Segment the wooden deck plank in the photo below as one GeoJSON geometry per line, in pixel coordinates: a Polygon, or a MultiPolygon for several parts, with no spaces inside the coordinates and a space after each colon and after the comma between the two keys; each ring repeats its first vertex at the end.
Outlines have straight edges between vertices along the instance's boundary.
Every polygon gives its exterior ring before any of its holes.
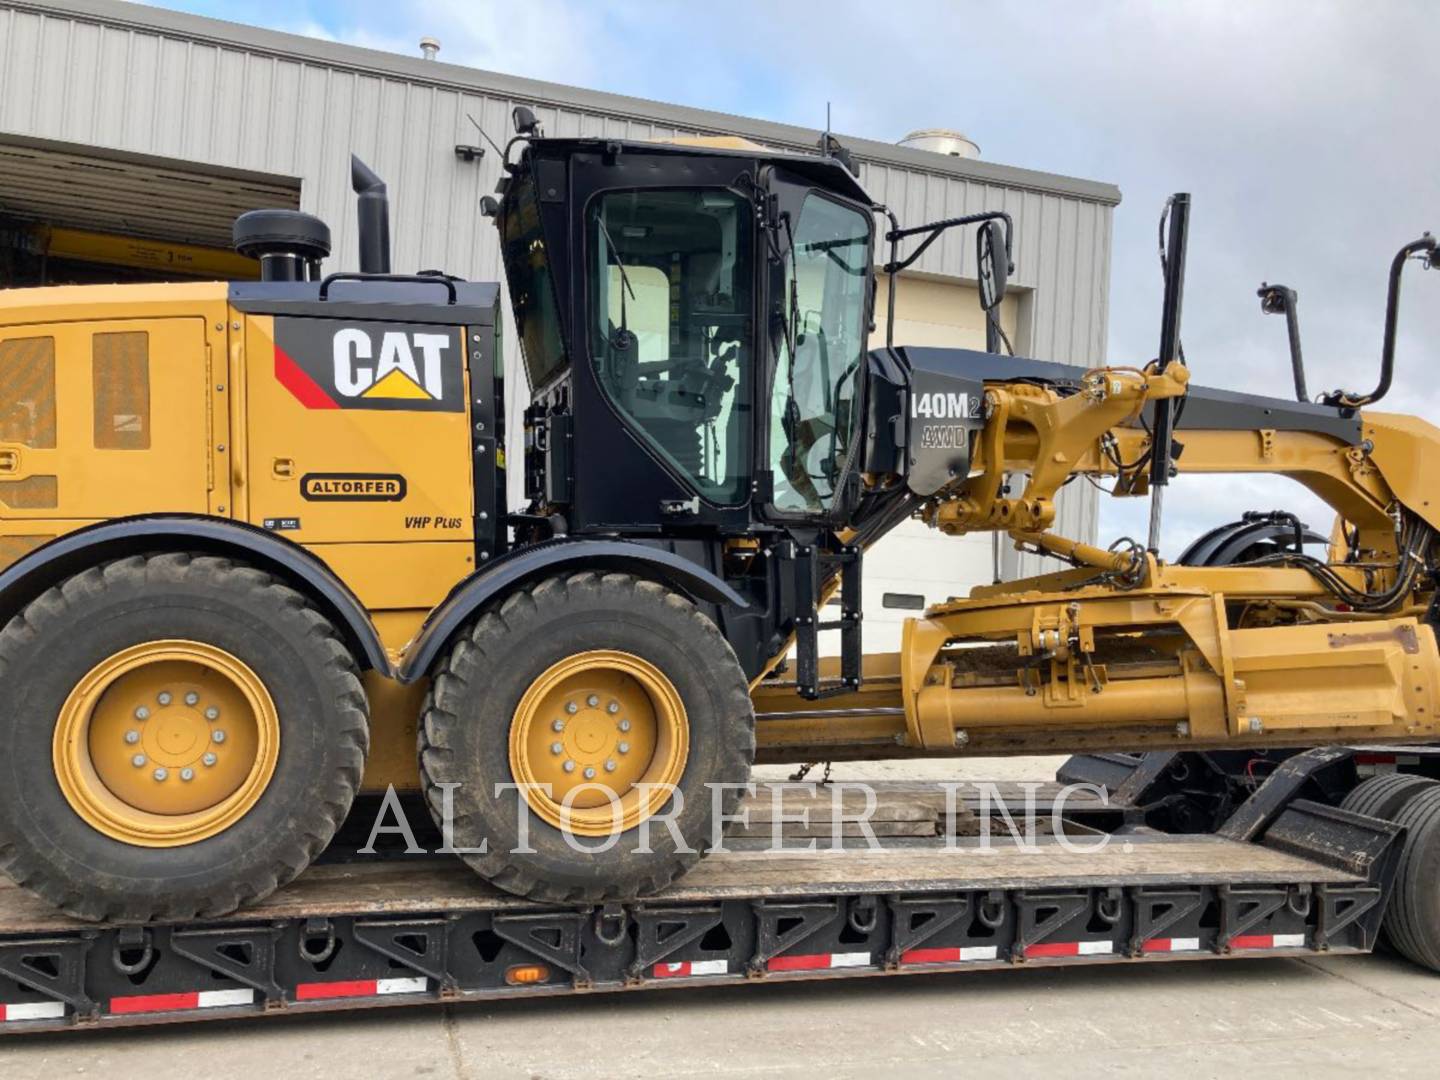
{"type": "MultiPolygon", "coordinates": [[[[1041,842],[1027,852],[1005,843],[987,851],[963,842],[949,848],[937,842],[874,850],[756,851],[736,850],[713,854],[651,902],[889,892],[905,892],[1022,887],[1035,889],[1107,885],[1321,882],[1351,882],[1357,880],[1341,872],[1263,847],[1205,837],[1150,837],[1145,841],[1116,838],[1100,852],[1068,852],[1052,842],[1041,842]]],[[[489,887],[456,859],[420,859],[316,866],[270,898],[225,921],[282,919],[312,914],[394,915],[524,907],[525,903],[489,887]]],[[[0,935],[76,930],[80,925],[9,882],[0,882],[0,935]]]]}

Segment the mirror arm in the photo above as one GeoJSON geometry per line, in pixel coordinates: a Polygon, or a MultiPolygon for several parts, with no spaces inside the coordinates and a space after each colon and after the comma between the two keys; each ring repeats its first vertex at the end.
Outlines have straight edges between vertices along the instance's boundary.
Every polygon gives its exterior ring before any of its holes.
{"type": "MultiPolygon", "coordinates": [[[[1013,258],[1013,219],[1009,213],[1002,211],[988,211],[934,222],[905,229],[900,228],[897,216],[886,207],[877,205],[872,209],[887,214],[892,226],[885,237],[890,246],[890,259],[879,269],[887,275],[888,293],[886,347],[893,348],[896,287],[896,280],[898,273],[913,265],[938,238],[951,228],[997,220],[1004,223],[1007,274],[1013,274],[1015,268],[1013,258]],[[924,240],[902,260],[899,256],[898,245],[901,240],[921,234],[925,236],[924,240]]],[[[998,352],[999,346],[997,328],[992,329],[987,317],[987,351],[998,352]]]]}
{"type": "Polygon", "coordinates": [[[885,237],[890,247],[889,259],[881,270],[887,274],[887,298],[886,349],[893,349],[896,293],[896,275],[890,268],[897,264],[900,227],[898,216],[886,206],[878,204],[871,208],[875,212],[884,212],[892,227],[885,237]]]}
{"type": "Polygon", "coordinates": [[[1393,376],[1400,286],[1405,263],[1412,257],[1424,252],[1426,265],[1434,267],[1437,263],[1437,241],[1428,231],[1422,237],[1403,246],[1394,257],[1390,268],[1380,379],[1375,389],[1366,395],[1355,395],[1339,390],[1325,396],[1324,403],[1348,409],[1355,409],[1378,402],[1389,392],[1393,376]]]}
{"type": "Polygon", "coordinates": [[[1002,220],[1006,231],[1006,252],[1009,263],[1009,271],[1013,273],[1013,218],[1005,211],[989,211],[943,220],[901,230],[896,224],[885,237],[892,245],[892,258],[883,269],[887,273],[893,274],[904,270],[917,261],[929,246],[945,232],[952,228],[992,220],[1002,220]],[[897,241],[921,234],[928,234],[918,247],[902,260],[898,259],[895,247],[897,241]]]}
{"type": "Polygon", "coordinates": [[[1263,283],[1257,293],[1261,301],[1262,312],[1269,314],[1285,314],[1296,397],[1299,402],[1310,403],[1302,351],[1298,317],[1298,295],[1295,290],[1282,285],[1271,285],[1263,283]]]}

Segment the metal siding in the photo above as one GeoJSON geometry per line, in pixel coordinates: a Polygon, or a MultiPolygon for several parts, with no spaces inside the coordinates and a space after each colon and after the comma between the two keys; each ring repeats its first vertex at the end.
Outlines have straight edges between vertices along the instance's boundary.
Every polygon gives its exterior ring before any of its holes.
{"type": "MultiPolygon", "coordinates": [[[[473,115],[502,146],[516,95],[456,88],[456,68],[436,63],[437,79],[426,80],[425,65],[386,56],[383,71],[366,71],[360,49],[344,65],[297,54],[300,47],[321,56],[341,48],[142,8],[92,3],[50,4],[46,11],[0,6],[0,131],[303,178],[301,206],[330,223],[337,248],[330,267],[353,266],[357,259],[353,201],[348,182],[348,153],[356,150],[391,184],[395,269],[441,268],[472,278],[499,279],[500,265],[495,234],[475,210],[478,197],[493,190],[500,172],[493,151],[469,165],[454,158],[453,144],[483,142],[466,116],[473,115]],[[230,35],[288,44],[285,49],[227,43],[230,35]],[[177,24],[204,28],[194,35],[163,27],[177,24]]],[[[1032,290],[1029,340],[1016,345],[1036,356],[1092,364],[1104,359],[1113,188],[979,162],[927,161],[924,154],[857,140],[864,187],[909,224],[991,208],[1008,209],[1016,223],[1016,289],[1032,290]]],[[[655,103],[653,119],[638,114],[643,103],[568,88],[542,87],[547,94],[572,96],[574,104],[541,101],[538,113],[550,133],[653,140],[719,129],[717,114],[699,114],[713,125],[685,127],[661,118],[686,111],[655,103]],[[611,114],[593,103],[609,101],[626,107],[611,114]]],[[[929,250],[914,270],[953,279],[973,279],[973,235],[968,231],[948,235],[929,250]]],[[[1095,495],[1074,484],[1060,500],[1060,530],[1089,539],[1095,536],[1095,495]]],[[[775,145],[804,146],[800,130],[732,117],[733,127],[752,138],[773,133],[775,145]]],[[[513,332],[505,334],[509,405],[525,400],[513,332]]],[[[510,459],[519,462],[519,429],[510,431],[510,459]]],[[[487,73],[493,84],[543,87],[487,73]]]]}

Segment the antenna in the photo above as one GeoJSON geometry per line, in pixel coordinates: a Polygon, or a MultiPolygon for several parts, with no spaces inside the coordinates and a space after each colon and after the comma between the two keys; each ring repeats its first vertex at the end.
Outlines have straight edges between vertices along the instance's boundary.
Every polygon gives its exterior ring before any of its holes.
{"type": "Polygon", "coordinates": [[[466,116],[479,133],[490,145],[503,162],[504,152],[488,134],[484,130],[471,114],[467,112],[466,116]]]}
{"type": "Polygon", "coordinates": [[[831,156],[831,102],[827,99],[826,106],[826,120],[825,135],[823,144],[825,156],[831,156]]]}

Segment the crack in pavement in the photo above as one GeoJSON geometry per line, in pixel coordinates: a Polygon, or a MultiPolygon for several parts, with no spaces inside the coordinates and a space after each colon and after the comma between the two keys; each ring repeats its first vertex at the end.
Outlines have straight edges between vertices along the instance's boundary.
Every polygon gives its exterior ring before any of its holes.
{"type": "Polygon", "coordinates": [[[1336,979],[1372,995],[1415,1012],[1430,1019],[1440,1019],[1440,1011],[1431,1010],[1393,994],[1366,984],[1341,973],[1322,966],[1312,959],[1300,958],[1302,964],[1329,977],[1336,979]]]}
{"type": "Polygon", "coordinates": [[[442,1006],[442,1026],[444,1030],[450,1059],[456,1080],[468,1080],[469,1075],[465,1067],[463,1053],[459,1040],[458,1027],[453,1006],[442,1006]]]}

